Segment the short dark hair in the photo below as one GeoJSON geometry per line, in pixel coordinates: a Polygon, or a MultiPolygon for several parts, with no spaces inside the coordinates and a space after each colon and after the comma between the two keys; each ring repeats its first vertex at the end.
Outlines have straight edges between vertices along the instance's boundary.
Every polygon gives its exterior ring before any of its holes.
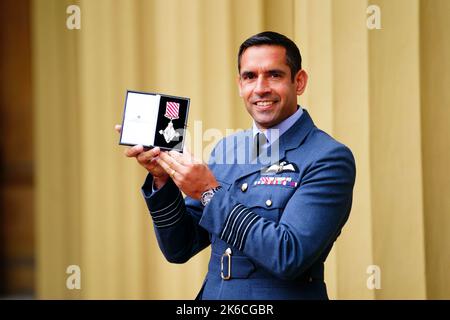
{"type": "Polygon", "coordinates": [[[242,43],[239,49],[238,58],[238,68],[239,74],[241,67],[241,57],[245,50],[253,46],[268,45],[281,46],[286,49],[286,63],[289,67],[291,71],[291,77],[293,81],[297,73],[301,68],[302,60],[299,48],[297,46],[292,40],[281,34],[275,32],[269,31],[265,31],[252,36],[246,40],[242,43]]]}

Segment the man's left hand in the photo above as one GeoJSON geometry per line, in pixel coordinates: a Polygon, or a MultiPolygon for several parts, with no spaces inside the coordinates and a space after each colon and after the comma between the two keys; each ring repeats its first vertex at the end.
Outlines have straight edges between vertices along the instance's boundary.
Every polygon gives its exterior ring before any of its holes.
{"type": "Polygon", "coordinates": [[[211,171],[207,165],[196,159],[185,149],[184,152],[180,153],[176,151],[165,152],[161,152],[156,161],[170,176],[176,185],[189,197],[199,200],[203,192],[212,188],[219,186],[219,184],[211,171]]]}

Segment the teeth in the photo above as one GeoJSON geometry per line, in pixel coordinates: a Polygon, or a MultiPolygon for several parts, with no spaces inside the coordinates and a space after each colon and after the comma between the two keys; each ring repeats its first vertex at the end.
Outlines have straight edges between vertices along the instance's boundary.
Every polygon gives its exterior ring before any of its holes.
{"type": "Polygon", "coordinates": [[[273,101],[263,101],[255,103],[259,106],[267,106],[273,104],[273,101]]]}

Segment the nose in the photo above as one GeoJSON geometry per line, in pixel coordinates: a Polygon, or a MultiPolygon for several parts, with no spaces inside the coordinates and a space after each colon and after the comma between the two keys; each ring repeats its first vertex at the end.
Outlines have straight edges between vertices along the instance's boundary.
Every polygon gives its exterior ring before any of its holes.
{"type": "Polygon", "coordinates": [[[260,96],[262,96],[266,94],[271,92],[271,89],[267,80],[263,75],[260,75],[257,80],[256,83],[254,90],[254,93],[260,96]]]}

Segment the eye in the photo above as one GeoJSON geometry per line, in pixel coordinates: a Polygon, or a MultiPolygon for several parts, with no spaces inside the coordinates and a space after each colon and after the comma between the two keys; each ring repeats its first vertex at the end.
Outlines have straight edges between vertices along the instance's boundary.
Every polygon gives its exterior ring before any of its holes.
{"type": "Polygon", "coordinates": [[[244,74],[243,72],[242,79],[245,80],[251,80],[255,78],[255,74],[251,72],[245,72],[244,74]]]}

